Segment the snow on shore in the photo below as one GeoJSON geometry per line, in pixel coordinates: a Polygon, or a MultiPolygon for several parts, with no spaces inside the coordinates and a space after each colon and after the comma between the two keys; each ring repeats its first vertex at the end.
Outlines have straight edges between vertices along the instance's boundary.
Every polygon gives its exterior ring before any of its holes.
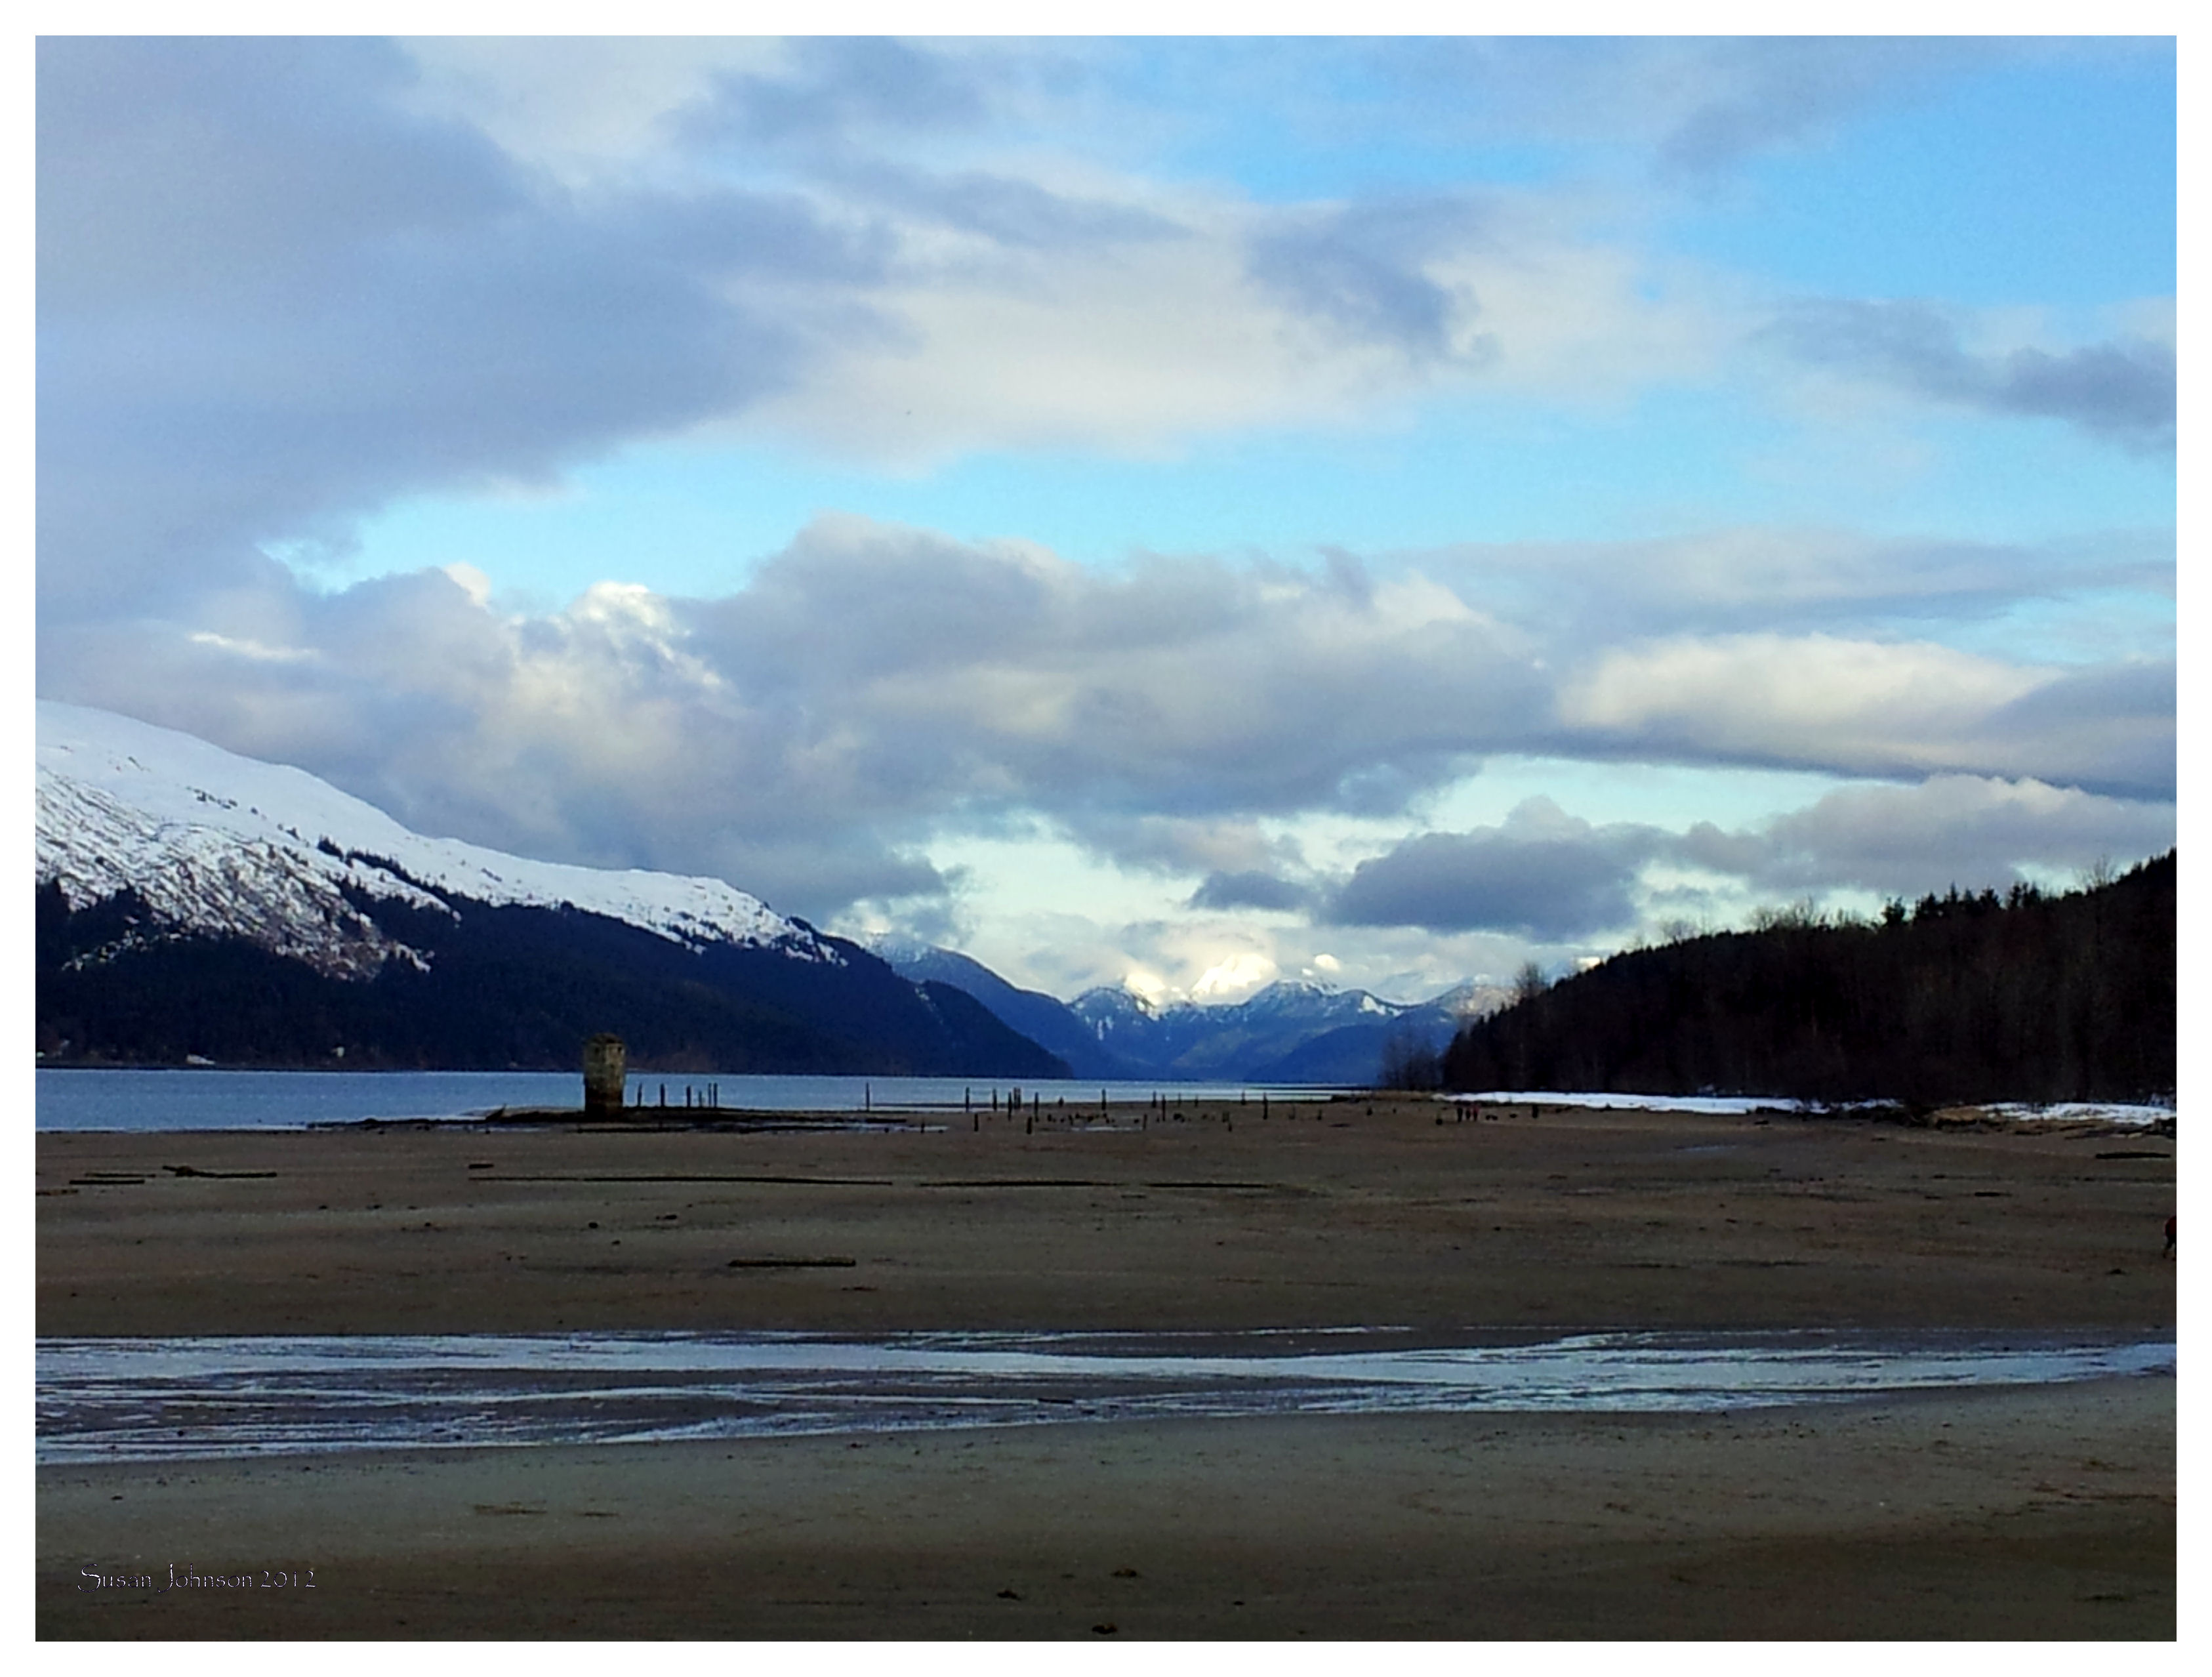
{"type": "Polygon", "coordinates": [[[2170,1105],[2098,1103],[2062,1103],[2045,1104],[2008,1103],[1983,1105],[1974,1109],[2002,1119],[2034,1121],[2094,1121],[2145,1127],[2176,1118],[2176,1107],[2170,1105]]]}
{"type": "Polygon", "coordinates": [[[1607,1092],[1493,1091],[1446,1095],[1439,1097],[1455,1103],[1553,1105],[1604,1109],[1633,1109],[1726,1115],[1766,1111],[1794,1112],[1814,1109],[1806,1103],[1782,1097],[1680,1097],[1607,1092]]]}
{"type": "MultiPolygon", "coordinates": [[[[1552,1105],[1600,1109],[1631,1109],[1721,1115],[1766,1112],[1810,1113],[1851,1110],[1854,1107],[1884,1103],[1805,1102],[1778,1097],[1685,1097],[1608,1092],[1522,1091],[1448,1094],[1438,1097],[1455,1103],[1552,1105]]],[[[2176,1109],[2171,1105],[2111,1103],[1996,1103],[1951,1109],[2010,1121],[2094,1122],[2143,1127],[2174,1120],[2176,1109]]]]}

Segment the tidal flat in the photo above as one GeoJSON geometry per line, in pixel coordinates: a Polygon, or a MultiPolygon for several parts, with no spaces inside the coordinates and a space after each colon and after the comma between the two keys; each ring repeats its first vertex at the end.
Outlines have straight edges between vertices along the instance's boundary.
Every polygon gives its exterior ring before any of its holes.
{"type": "MultiPolygon", "coordinates": [[[[1359,1328],[1439,1347],[1585,1334],[2003,1334],[2110,1342],[2173,1337],[2176,1265],[2160,1255],[2174,1191],[2174,1143],[2082,1123],[1912,1127],[1852,1118],[1500,1108],[1472,1117],[1419,1098],[1176,1106],[949,1121],[884,1133],[406,1127],[275,1133],[50,1133],[39,1136],[39,1332],[42,1340],[239,1335],[1217,1334],[1359,1328]]],[[[2146,1375],[2058,1384],[1864,1394],[1821,1404],[1678,1413],[1270,1413],[1105,1419],[987,1428],[55,1464],[38,1470],[39,1632],[46,1637],[2171,1637],[2175,1625],[2174,1380],[2146,1375]],[[171,1589],[183,1574],[313,1582],[171,1589]]]]}

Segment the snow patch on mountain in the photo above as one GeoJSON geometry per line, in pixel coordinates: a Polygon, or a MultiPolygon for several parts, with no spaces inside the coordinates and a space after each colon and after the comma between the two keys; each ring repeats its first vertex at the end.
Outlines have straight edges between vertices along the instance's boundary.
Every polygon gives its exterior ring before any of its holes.
{"type": "Polygon", "coordinates": [[[1425,1006],[1443,1011],[1464,1022],[1468,1022],[1502,1010],[1516,1000],[1516,992],[1511,987],[1476,980],[1462,984],[1431,1000],[1425,1006]]]}
{"type": "MultiPolygon", "coordinates": [[[[422,965],[420,954],[387,937],[346,899],[325,865],[319,866],[276,844],[238,838],[208,827],[171,823],[136,810],[97,788],[41,771],[37,789],[38,878],[58,880],[74,907],[100,900],[127,888],[139,891],[159,927],[243,938],[330,975],[367,976],[396,956],[422,965]]],[[[136,928],[108,949],[77,957],[76,965],[107,958],[147,939],[143,930],[136,928]]],[[[435,903],[425,894],[392,880],[403,893],[435,903]]]]}
{"type": "Polygon", "coordinates": [[[237,935],[332,975],[368,976],[393,957],[423,963],[421,955],[385,935],[347,899],[346,890],[452,914],[458,896],[494,905],[568,907],[623,921],[689,947],[728,943],[775,947],[794,957],[842,964],[844,957],[811,931],[721,880],[534,861],[456,840],[427,837],[305,771],[240,756],[187,735],[91,708],[42,701],[37,706],[37,870],[39,883],[57,882],[74,907],[100,900],[127,886],[138,891],[166,932],[237,935]]]}

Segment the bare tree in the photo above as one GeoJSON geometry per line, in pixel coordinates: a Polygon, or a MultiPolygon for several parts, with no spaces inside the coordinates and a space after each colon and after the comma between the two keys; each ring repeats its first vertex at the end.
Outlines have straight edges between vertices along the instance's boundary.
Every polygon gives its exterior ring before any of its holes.
{"type": "Polygon", "coordinates": [[[1422,1037],[1407,1030],[1394,1034],[1385,1044],[1377,1087],[1404,1091],[1431,1091],[1443,1087],[1443,1065],[1441,1054],[1422,1037]]]}

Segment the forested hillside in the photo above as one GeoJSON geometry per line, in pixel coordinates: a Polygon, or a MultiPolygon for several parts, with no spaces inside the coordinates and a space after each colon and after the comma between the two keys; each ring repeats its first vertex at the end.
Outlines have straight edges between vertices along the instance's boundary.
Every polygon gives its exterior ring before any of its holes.
{"type": "Polygon", "coordinates": [[[2169,852],[2103,885],[2060,896],[2027,887],[1891,903],[1878,924],[1825,924],[1808,914],[1779,915],[1761,930],[1705,936],[1619,955],[1474,1024],[1454,1038],[1442,1067],[1448,1088],[1762,1094],[1821,1100],[1886,1099],[1917,1104],[1970,1101],[2126,1099],[2171,1093],[2176,1083],[2176,853],[2169,852]]]}
{"type": "Polygon", "coordinates": [[[609,1030],[626,1038],[634,1066],[666,1071],[1064,1077],[1065,1063],[1010,1029],[963,992],[941,983],[913,984],[858,947],[824,938],[837,960],[797,961],[775,948],[724,942],[693,948],[601,914],[454,899],[461,912],[425,909],[362,894],[355,905],[386,935],[426,952],[426,965],[390,960],[372,979],[332,976],[238,938],[183,933],[165,926],[131,890],[76,910],[52,883],[38,889],[37,1045],[46,1064],[177,1064],[192,1054],[228,1065],[426,1069],[573,1068],[584,1036],[609,1030]]]}

